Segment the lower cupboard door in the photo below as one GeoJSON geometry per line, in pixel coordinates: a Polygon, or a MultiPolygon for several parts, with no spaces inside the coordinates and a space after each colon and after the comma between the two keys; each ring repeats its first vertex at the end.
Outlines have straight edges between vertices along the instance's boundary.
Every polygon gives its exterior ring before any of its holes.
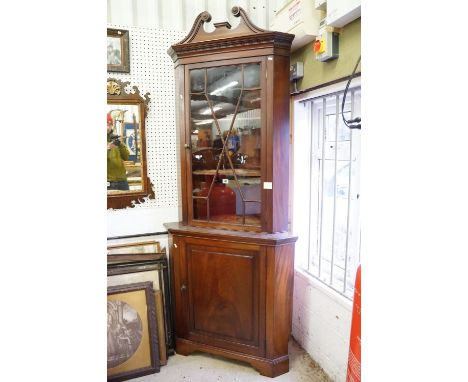
{"type": "Polygon", "coordinates": [[[265,282],[266,276],[265,251],[262,247],[248,244],[230,243],[225,246],[214,246],[211,241],[196,240],[186,242],[185,248],[187,293],[186,297],[188,306],[186,319],[188,332],[188,339],[198,342],[231,350],[254,355],[264,355],[265,345],[265,282]]]}

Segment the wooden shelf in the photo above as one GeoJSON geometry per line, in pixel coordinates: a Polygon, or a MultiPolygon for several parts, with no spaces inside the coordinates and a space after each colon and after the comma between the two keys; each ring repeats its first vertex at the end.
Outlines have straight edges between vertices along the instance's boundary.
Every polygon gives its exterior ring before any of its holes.
{"type": "MultiPolygon", "coordinates": [[[[242,177],[261,177],[261,171],[258,169],[238,169],[240,168],[234,170],[237,176],[242,177]]],[[[192,172],[195,175],[216,175],[216,170],[214,169],[210,169],[208,170],[196,170],[192,172]]],[[[231,169],[221,169],[217,171],[219,175],[233,176],[233,173],[231,169]]]]}
{"type": "MultiPolygon", "coordinates": [[[[245,215],[245,223],[243,223],[243,218],[239,215],[215,215],[210,218],[210,221],[240,225],[255,226],[261,226],[261,220],[259,215],[245,215]]],[[[197,218],[193,220],[202,221],[207,221],[206,218],[202,219],[201,218],[197,218]]]]}

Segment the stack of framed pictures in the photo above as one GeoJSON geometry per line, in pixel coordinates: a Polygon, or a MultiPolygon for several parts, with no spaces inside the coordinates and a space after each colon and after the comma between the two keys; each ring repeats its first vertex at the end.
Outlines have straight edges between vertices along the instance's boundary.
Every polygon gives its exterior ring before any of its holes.
{"type": "MultiPolygon", "coordinates": [[[[171,299],[167,256],[165,249],[161,249],[158,241],[146,241],[129,244],[116,244],[108,246],[107,263],[108,307],[108,380],[118,381],[134,377],[159,371],[159,365],[166,365],[168,355],[174,354],[174,338],[171,305],[171,299]],[[140,333],[140,323],[143,330],[145,326],[149,330],[148,336],[143,338],[144,330],[139,343],[148,337],[157,348],[157,364],[151,364],[151,372],[147,365],[142,369],[141,364],[134,364],[132,360],[138,355],[130,352],[132,341],[137,341],[138,335],[133,335],[133,340],[128,340],[122,331],[113,336],[109,334],[109,321],[113,316],[113,311],[123,314],[127,314],[128,318],[123,317],[119,321],[131,323],[134,332],[140,333]],[[138,304],[125,288],[134,288],[136,284],[142,287],[143,283],[147,289],[150,285],[152,303],[147,303],[147,312],[154,310],[155,322],[154,333],[150,332],[152,327],[149,323],[152,316],[149,312],[146,320],[137,311],[142,307],[143,301],[141,296],[138,304]],[[117,293],[121,298],[118,307],[114,300],[117,293]],[[121,354],[116,354],[116,344],[120,346],[121,354]],[[118,358],[123,364],[114,365],[118,358]],[[142,323],[148,321],[147,327],[142,323]],[[139,315],[140,321],[135,319],[139,315]],[[121,343],[125,343],[125,347],[122,347],[121,343]],[[130,300],[124,298],[130,296],[130,300]]],[[[146,363],[152,358],[147,355],[155,353],[152,351],[146,355],[146,363]]],[[[132,289],[132,293],[136,295],[136,292],[132,289]]]]}

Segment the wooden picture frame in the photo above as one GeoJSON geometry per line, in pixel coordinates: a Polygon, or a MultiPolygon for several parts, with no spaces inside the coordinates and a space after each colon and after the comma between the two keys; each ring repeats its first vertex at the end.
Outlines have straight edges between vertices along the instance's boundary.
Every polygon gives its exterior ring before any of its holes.
{"type": "Polygon", "coordinates": [[[151,240],[146,241],[126,243],[107,244],[107,255],[134,255],[153,254],[157,254],[162,253],[161,246],[159,241],[151,240]]]}
{"type": "MultiPolygon", "coordinates": [[[[158,332],[158,338],[165,338],[166,329],[164,313],[164,309],[163,294],[161,290],[154,290],[156,311],[157,322],[158,332]]],[[[159,349],[160,365],[162,366],[167,365],[167,353],[166,344],[161,339],[159,342],[159,349]]]]}
{"type": "MultiPolygon", "coordinates": [[[[174,355],[175,337],[172,310],[171,294],[167,256],[165,252],[155,255],[108,255],[107,274],[107,280],[108,286],[145,282],[151,282],[156,296],[156,290],[162,291],[164,320],[162,323],[164,325],[165,337],[158,336],[160,343],[165,343],[166,351],[166,355],[174,355]]],[[[163,365],[163,354],[160,354],[161,365],[163,365]]],[[[158,330],[161,326],[161,322],[157,319],[158,330]]]]}
{"type": "MultiPolygon", "coordinates": [[[[121,189],[111,183],[117,179],[111,179],[108,174],[107,185],[107,208],[118,209],[130,207],[133,208],[137,204],[144,203],[146,200],[155,198],[154,189],[147,172],[147,161],[145,121],[150,101],[149,92],[141,96],[138,86],[130,86],[130,81],[124,81],[114,78],[107,78],[107,102],[108,114],[111,114],[108,129],[108,161],[116,157],[111,153],[116,147],[113,148],[109,147],[110,139],[111,135],[124,135],[125,113],[129,116],[133,114],[137,123],[133,124],[138,127],[138,131],[136,135],[139,139],[137,161],[124,161],[124,165],[128,176],[128,190],[121,189]],[[130,188],[131,183],[134,187],[136,179],[134,172],[138,169],[140,170],[140,187],[134,188],[130,188]],[[128,112],[136,107],[138,112],[128,114],[128,112]],[[132,166],[128,165],[133,162],[132,166]]],[[[127,141],[123,138],[122,143],[127,141]]]]}
{"type": "Polygon", "coordinates": [[[159,372],[160,368],[155,299],[152,282],[138,283],[108,287],[107,294],[107,366],[107,381],[117,382],[159,372]]]}
{"type": "Polygon", "coordinates": [[[107,72],[115,72],[130,73],[129,47],[129,30],[115,29],[107,28],[107,72]]]}

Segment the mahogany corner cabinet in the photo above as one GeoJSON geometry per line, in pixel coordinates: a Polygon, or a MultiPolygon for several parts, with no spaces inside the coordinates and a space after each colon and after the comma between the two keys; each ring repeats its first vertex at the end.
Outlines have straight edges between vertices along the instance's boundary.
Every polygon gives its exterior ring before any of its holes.
{"type": "Polygon", "coordinates": [[[241,7],[232,7],[232,14],[239,18],[239,25],[233,29],[228,22],[216,23],[214,32],[206,32],[203,24],[212,20],[208,11],[198,15],[188,36],[170,48],[169,53],[175,64],[177,145],[179,158],[180,198],[182,202],[182,222],[164,224],[168,230],[176,333],[176,352],[185,356],[197,350],[248,362],[264,376],[274,377],[289,371],[288,342],[291,330],[295,236],[288,232],[289,160],[289,79],[290,48],[294,35],[263,30],[253,24],[241,7]]]}

